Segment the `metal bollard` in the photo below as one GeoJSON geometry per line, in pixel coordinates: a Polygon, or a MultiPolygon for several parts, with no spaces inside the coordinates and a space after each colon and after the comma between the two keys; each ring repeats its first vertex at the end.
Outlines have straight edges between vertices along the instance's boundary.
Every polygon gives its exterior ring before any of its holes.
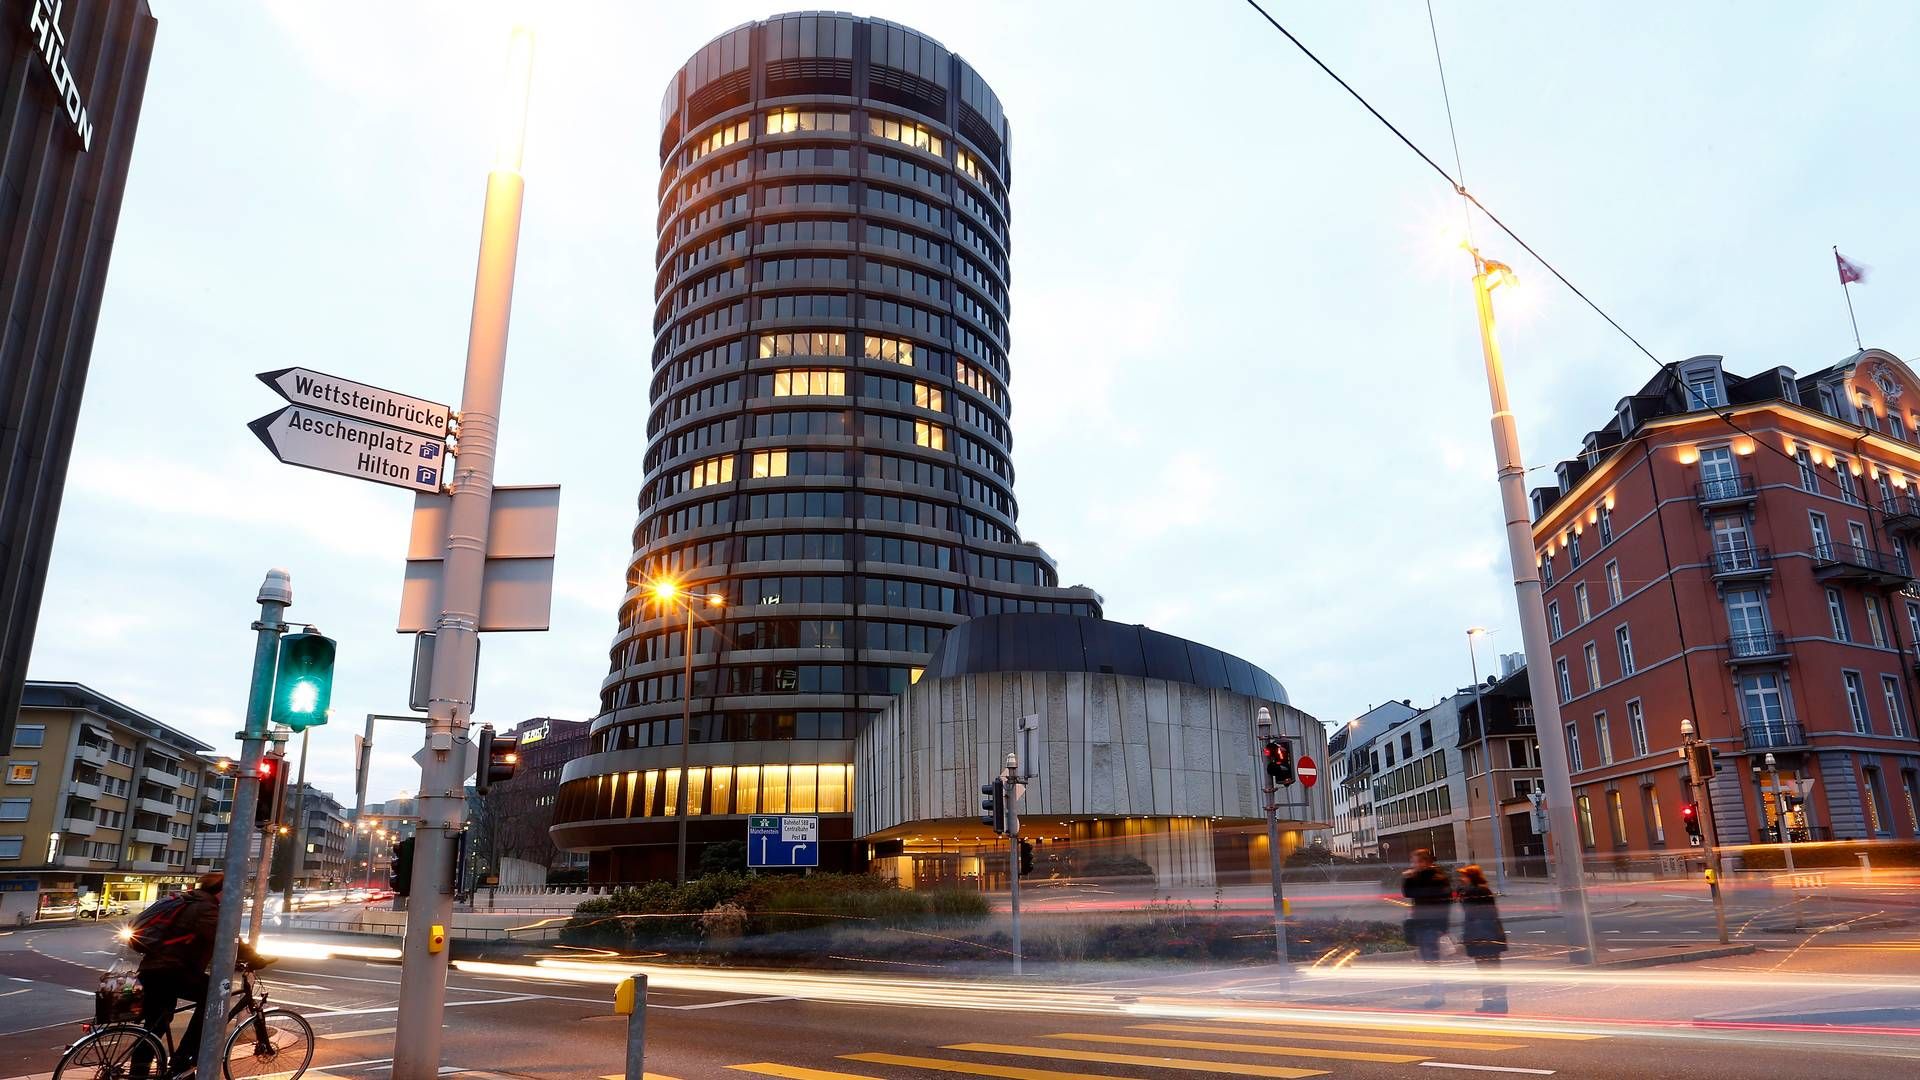
{"type": "Polygon", "coordinates": [[[1861,864],[1862,873],[1864,882],[1871,883],[1872,879],[1872,869],[1869,854],[1865,852],[1859,852],[1857,856],[1861,864]]]}
{"type": "Polygon", "coordinates": [[[644,1065],[645,1020],[647,989],[647,976],[643,973],[631,976],[617,986],[615,997],[615,1014],[629,1016],[625,1069],[626,1080],[643,1080],[646,1075],[644,1065]]]}

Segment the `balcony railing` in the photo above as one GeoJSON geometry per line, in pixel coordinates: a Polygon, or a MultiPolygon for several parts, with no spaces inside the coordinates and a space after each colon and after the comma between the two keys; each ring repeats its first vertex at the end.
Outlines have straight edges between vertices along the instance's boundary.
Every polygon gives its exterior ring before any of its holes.
{"type": "Polygon", "coordinates": [[[1883,525],[1889,533],[1899,535],[1920,534],[1920,497],[1910,492],[1904,492],[1883,501],[1880,506],[1884,516],[1883,525]]]}
{"type": "Polygon", "coordinates": [[[1813,554],[1815,575],[1820,580],[1841,580],[1882,587],[1904,586],[1913,578],[1910,571],[1891,555],[1872,548],[1850,542],[1830,541],[1816,544],[1813,554]]]}
{"type": "Polygon", "coordinates": [[[1696,484],[1696,500],[1700,506],[1709,506],[1752,501],[1756,498],[1756,488],[1752,475],[1738,474],[1732,476],[1703,480],[1696,484]]]}
{"type": "Polygon", "coordinates": [[[1720,578],[1758,576],[1771,573],[1773,568],[1773,555],[1768,548],[1745,547],[1726,550],[1714,550],[1713,555],[1713,574],[1720,578]]]}
{"type": "Polygon", "coordinates": [[[1729,663],[1751,663],[1770,662],[1782,659],[1787,655],[1787,646],[1779,634],[1770,630],[1734,634],[1728,640],[1729,663]]]}
{"type": "Polygon", "coordinates": [[[1770,722],[1750,722],[1744,725],[1745,742],[1749,750],[1764,750],[1805,747],[1807,743],[1803,725],[1795,721],[1774,721],[1770,722]]]}

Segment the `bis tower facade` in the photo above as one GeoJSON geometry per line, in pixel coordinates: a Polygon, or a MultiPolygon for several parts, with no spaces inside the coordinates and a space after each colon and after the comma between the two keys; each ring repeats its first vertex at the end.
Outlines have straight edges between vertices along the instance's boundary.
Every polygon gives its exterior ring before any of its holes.
{"type": "Polygon", "coordinates": [[[669,83],[661,111],[659,212],[648,437],[630,569],[588,752],[566,766],[551,832],[560,847],[589,853],[593,881],[673,878],[684,841],[690,877],[713,844],[746,838],[750,814],[818,814],[824,869],[857,869],[866,859],[852,828],[854,737],[912,682],[951,628],[973,617],[1014,612],[1100,616],[1102,599],[1087,587],[1060,587],[1051,557],[1018,535],[1011,455],[1008,332],[1010,132],[998,97],[966,62],[923,34],[883,20],[813,12],[779,16],[733,29],[702,48],[669,83]]]}

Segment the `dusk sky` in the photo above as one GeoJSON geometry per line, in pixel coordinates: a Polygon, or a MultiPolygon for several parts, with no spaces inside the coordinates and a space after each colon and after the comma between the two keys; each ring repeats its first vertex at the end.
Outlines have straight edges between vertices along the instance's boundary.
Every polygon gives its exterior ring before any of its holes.
{"type": "MultiPolygon", "coordinates": [[[[494,101],[513,13],[532,14],[538,40],[526,163],[527,189],[498,481],[564,485],[553,630],[487,638],[476,717],[503,727],[533,716],[592,717],[623,585],[646,439],[659,103],[666,80],[691,52],[726,28],[782,10],[757,3],[155,3],[160,28],[32,663],[33,678],[79,681],[233,753],[245,703],[257,585],[269,566],[292,571],[291,616],[340,640],[333,724],[316,730],[311,779],[351,802],[351,739],[368,711],[404,712],[411,639],[394,633],[411,495],[277,464],[245,426],[280,403],[253,373],[297,364],[457,405],[494,101]]],[[[1424,704],[1468,681],[1465,627],[1494,627],[1481,670],[1519,648],[1458,202],[1442,181],[1242,2],[948,3],[858,7],[921,30],[965,56],[996,89],[1013,125],[1013,431],[1022,532],[1106,598],[1106,615],[1219,646],[1272,671],[1307,712],[1334,724],[1392,697],[1424,704]]],[[[1871,268],[1854,298],[1864,342],[1911,359],[1920,348],[1920,201],[1913,198],[1920,89],[1910,56],[1920,9],[1910,4],[1535,5],[1435,3],[1468,186],[1664,361],[1724,353],[1730,371],[1825,368],[1854,350],[1830,246],[1871,268]]],[[[1481,219],[1473,235],[1523,283],[1498,297],[1515,406],[1534,485],[1656,367],[1481,219]]],[[[1363,5],[1272,3],[1271,11],[1436,159],[1453,166],[1425,5],[1401,0],[1363,5]]],[[[420,728],[393,724],[378,732],[372,799],[416,788],[420,728]]]]}

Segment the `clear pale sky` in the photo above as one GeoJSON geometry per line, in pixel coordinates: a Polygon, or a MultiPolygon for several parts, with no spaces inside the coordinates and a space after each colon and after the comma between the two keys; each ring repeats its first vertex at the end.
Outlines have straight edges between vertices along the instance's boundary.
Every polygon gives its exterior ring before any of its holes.
{"type": "MultiPolygon", "coordinates": [[[[1482,660],[1519,648],[1456,199],[1440,181],[1240,1],[948,3],[857,8],[917,27],[967,57],[999,92],[1013,125],[1013,429],[1022,532],[1107,598],[1107,613],[1242,654],[1281,678],[1297,705],[1332,723],[1392,697],[1428,702],[1468,679],[1464,627],[1496,627],[1482,660]]],[[[298,364],[451,403],[458,396],[493,104],[511,11],[484,4],[155,3],[161,24],[35,651],[34,678],[78,680],[229,751],[244,708],[256,586],[270,565],[293,572],[296,618],[340,639],[334,724],[316,731],[311,777],[351,802],[351,739],[367,711],[403,712],[411,640],[394,633],[410,495],[276,464],[244,426],[279,403],[253,373],[298,364]]],[[[1436,3],[1469,186],[1666,361],[1720,352],[1734,371],[1828,366],[1854,349],[1829,246],[1873,269],[1854,297],[1866,344],[1920,353],[1920,231],[1914,195],[1920,85],[1909,56],[1920,9],[1908,4],[1537,5],[1436,3]]],[[[720,2],[524,4],[540,30],[499,481],[564,485],[553,631],[487,639],[476,716],[504,727],[532,715],[590,718],[607,661],[641,477],[650,348],[658,103],[670,72],[718,32],[782,8],[720,2]]],[[[1482,221],[1484,251],[1515,265],[1524,287],[1499,299],[1514,398],[1529,462],[1548,470],[1655,368],[1482,221]]],[[[1424,5],[1273,3],[1271,10],[1440,161],[1452,162],[1424,5]]],[[[418,727],[393,725],[378,733],[373,799],[417,786],[418,727]]]]}

